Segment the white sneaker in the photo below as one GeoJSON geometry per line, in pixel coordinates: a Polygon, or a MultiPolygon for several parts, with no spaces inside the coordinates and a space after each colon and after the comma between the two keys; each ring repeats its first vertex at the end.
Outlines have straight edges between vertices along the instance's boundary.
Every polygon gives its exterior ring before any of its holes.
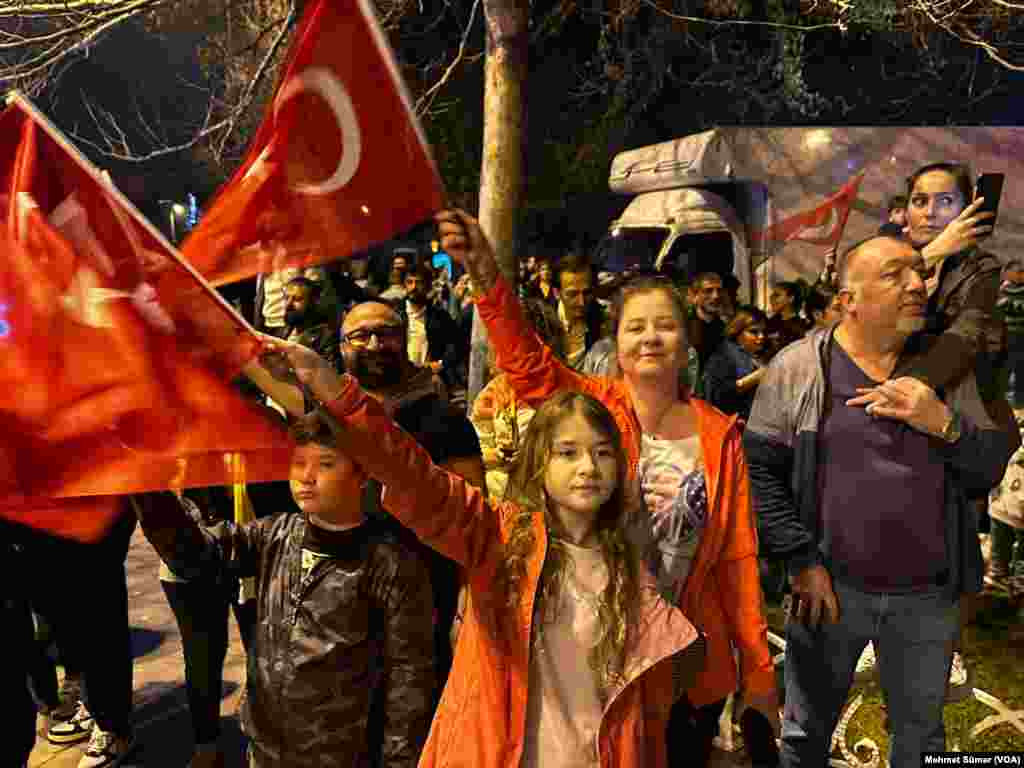
{"type": "Polygon", "coordinates": [[[92,716],[83,702],[79,701],[74,715],[68,720],[50,719],[46,734],[48,741],[54,744],[71,744],[86,740],[90,737],[94,724],[92,716]]]}
{"type": "Polygon", "coordinates": [[[955,703],[963,700],[972,695],[973,687],[973,676],[964,661],[960,652],[954,652],[952,659],[946,693],[946,703],[955,703]]]}
{"type": "Polygon", "coordinates": [[[855,670],[855,682],[865,682],[871,679],[875,676],[877,664],[877,660],[872,642],[868,642],[857,663],[855,670]]]}
{"type": "Polygon", "coordinates": [[[134,735],[123,736],[100,729],[98,725],[94,725],[89,742],[84,755],[78,764],[78,768],[112,768],[121,764],[122,760],[135,748],[134,735]]]}

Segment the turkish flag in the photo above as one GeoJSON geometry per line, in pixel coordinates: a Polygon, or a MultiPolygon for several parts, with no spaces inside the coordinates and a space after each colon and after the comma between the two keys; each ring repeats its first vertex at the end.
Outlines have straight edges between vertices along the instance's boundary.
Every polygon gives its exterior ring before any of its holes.
{"type": "Polygon", "coordinates": [[[860,172],[849,180],[836,192],[815,208],[792,215],[770,226],[764,234],[768,241],[783,242],[798,240],[818,245],[835,246],[839,243],[853,203],[857,196],[859,187],[865,172],[860,172]]]}
{"type": "Polygon", "coordinates": [[[9,149],[0,156],[0,517],[83,538],[96,537],[119,509],[114,496],[152,490],[226,484],[241,480],[234,468],[242,461],[247,482],[285,479],[292,449],[285,429],[258,405],[246,401],[229,382],[260,348],[250,328],[184,261],[128,201],[72,148],[26,100],[19,96],[0,115],[0,143],[9,149]],[[61,519],[62,512],[87,519],[61,519]]]}
{"type": "Polygon", "coordinates": [[[389,48],[368,0],[317,0],[310,4],[299,26],[279,87],[239,170],[221,190],[181,248],[186,258],[214,285],[234,282],[260,273],[333,261],[383,241],[424,221],[445,204],[443,188],[429,148],[414,113],[389,48]]]}

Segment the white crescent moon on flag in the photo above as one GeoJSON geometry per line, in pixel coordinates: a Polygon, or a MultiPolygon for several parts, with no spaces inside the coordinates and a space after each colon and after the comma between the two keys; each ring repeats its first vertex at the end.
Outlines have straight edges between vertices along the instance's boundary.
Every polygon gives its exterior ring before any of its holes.
{"type": "Polygon", "coordinates": [[[358,169],[361,157],[361,133],[353,103],[344,85],[327,68],[313,67],[305,70],[288,81],[282,90],[275,106],[275,115],[286,101],[305,90],[319,94],[331,109],[342,135],[341,157],[335,170],[330,176],[320,182],[296,184],[291,187],[299,193],[311,195],[324,195],[331,194],[348,184],[358,169]]]}

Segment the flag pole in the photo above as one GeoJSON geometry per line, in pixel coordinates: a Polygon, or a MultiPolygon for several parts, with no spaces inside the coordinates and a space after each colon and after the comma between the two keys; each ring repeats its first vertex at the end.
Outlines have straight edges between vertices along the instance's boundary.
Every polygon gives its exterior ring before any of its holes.
{"type": "Polygon", "coordinates": [[[18,89],[7,92],[6,101],[8,106],[17,105],[69,154],[84,171],[104,189],[108,190],[117,202],[121,204],[138,224],[164,247],[180,265],[186,269],[230,316],[251,334],[256,335],[256,331],[246,319],[218,292],[209,283],[183,256],[113,183],[109,176],[105,178],[102,171],[92,164],[40,109],[18,89]]]}

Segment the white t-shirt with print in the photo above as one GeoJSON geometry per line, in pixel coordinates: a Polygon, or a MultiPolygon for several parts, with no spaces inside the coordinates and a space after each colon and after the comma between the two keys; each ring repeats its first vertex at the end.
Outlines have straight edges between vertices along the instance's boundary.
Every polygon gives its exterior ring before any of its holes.
{"type": "Polygon", "coordinates": [[[677,440],[662,440],[643,435],[639,468],[640,485],[645,497],[654,483],[667,484],[674,490],[672,499],[648,507],[649,537],[645,559],[648,567],[657,581],[662,597],[676,604],[682,593],[706,523],[707,499],[703,462],[699,435],[677,440]]]}

